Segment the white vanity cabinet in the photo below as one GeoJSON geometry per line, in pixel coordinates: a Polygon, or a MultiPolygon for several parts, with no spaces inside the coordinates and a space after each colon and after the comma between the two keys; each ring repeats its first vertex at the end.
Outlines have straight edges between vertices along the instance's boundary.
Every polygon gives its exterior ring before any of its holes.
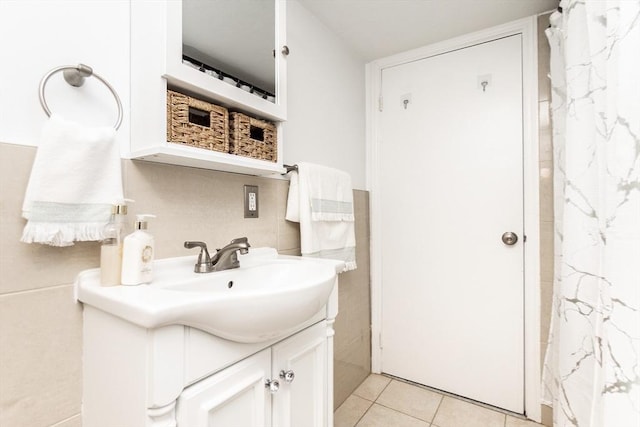
{"type": "MultiPolygon", "coordinates": [[[[333,325],[337,312],[337,280],[326,306],[292,333],[265,342],[251,343],[233,342],[194,328],[176,324],[150,329],[139,326],[86,303],[83,309],[83,393],[82,418],[84,427],[207,427],[211,426],[266,427],[330,427],[333,423],[333,325]]],[[[112,288],[113,298],[118,298],[118,291],[129,293],[133,290],[112,288]]]]}
{"type": "Polygon", "coordinates": [[[178,399],[177,408],[178,426],[201,427],[226,426],[272,426],[289,427],[304,426],[313,427],[328,426],[327,412],[329,408],[328,395],[327,337],[325,323],[321,322],[271,347],[249,357],[185,389],[178,399]]]}
{"type": "MultiPolygon", "coordinates": [[[[250,92],[250,88],[239,83],[235,85],[201,71],[183,62],[183,31],[187,24],[183,22],[183,1],[200,2],[198,7],[214,3],[195,0],[137,0],[131,2],[131,132],[129,158],[164,163],[256,175],[265,175],[283,172],[282,161],[282,123],[286,118],[286,58],[288,51],[286,44],[286,0],[271,0],[274,15],[272,40],[273,44],[260,51],[266,53],[275,73],[275,97],[264,99],[250,92]],[[168,88],[223,106],[233,111],[239,111],[259,119],[275,122],[278,132],[278,161],[272,162],[167,142],[166,98],[168,88]]],[[[241,31],[240,35],[232,36],[223,35],[209,36],[208,40],[214,39],[232,47],[253,32],[245,27],[230,22],[229,28],[236,28],[241,31]]],[[[253,8],[270,3],[243,0],[223,3],[229,5],[253,8]]],[[[218,28],[205,18],[188,28],[218,28]]],[[[250,10],[238,12],[235,16],[240,17],[248,14],[250,10]]],[[[254,26],[261,27],[266,23],[256,22],[254,26]]]]}

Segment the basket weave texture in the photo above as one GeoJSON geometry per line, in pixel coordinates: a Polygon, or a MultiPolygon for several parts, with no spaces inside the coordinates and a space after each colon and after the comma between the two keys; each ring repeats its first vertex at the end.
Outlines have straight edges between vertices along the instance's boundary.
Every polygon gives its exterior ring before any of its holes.
{"type": "Polygon", "coordinates": [[[257,119],[238,112],[230,112],[230,131],[229,152],[237,155],[274,162],[277,162],[277,128],[271,123],[257,119]]]}
{"type": "Polygon", "coordinates": [[[223,152],[229,152],[229,114],[226,108],[169,90],[167,90],[167,140],[172,143],[183,144],[199,148],[223,152]],[[190,108],[192,113],[196,111],[201,120],[208,124],[207,126],[190,121],[190,108]]]}

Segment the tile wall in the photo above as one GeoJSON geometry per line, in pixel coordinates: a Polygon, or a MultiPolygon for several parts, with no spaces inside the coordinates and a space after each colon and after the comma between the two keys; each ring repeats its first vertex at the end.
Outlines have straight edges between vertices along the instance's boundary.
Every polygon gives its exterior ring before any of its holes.
{"type": "MultiPolygon", "coordinates": [[[[539,152],[540,226],[540,269],[541,287],[540,291],[541,301],[541,334],[540,338],[541,356],[541,363],[544,363],[544,355],[546,351],[550,319],[553,282],[553,264],[554,260],[553,231],[554,210],[553,201],[553,156],[552,135],[550,115],[550,107],[551,93],[549,75],[549,45],[544,32],[549,24],[549,14],[545,14],[538,17],[538,41],[539,123],[539,152]]],[[[552,426],[551,411],[549,407],[542,405],[543,425],[552,426]]]]}
{"type": "Polygon", "coordinates": [[[334,409],[339,407],[354,390],[367,378],[371,371],[371,321],[369,240],[370,236],[369,222],[369,193],[364,191],[355,191],[357,255],[358,269],[340,277],[339,307],[340,313],[336,320],[335,327],[336,333],[334,343],[334,409]]]}
{"type": "MultiPolygon", "coordinates": [[[[20,215],[22,201],[36,149],[32,147],[0,143],[0,426],[37,427],[41,426],[80,427],[81,389],[82,307],[74,302],[72,283],[78,271],[99,266],[99,243],[83,243],[67,248],[55,248],[39,245],[29,245],[18,242],[25,222],[20,215]]],[[[299,254],[299,230],[297,225],[284,220],[288,181],[217,172],[199,169],[124,160],[125,195],[137,201],[130,207],[129,220],[137,213],[154,213],[159,217],[150,221],[150,230],[156,238],[156,254],[158,258],[186,255],[191,252],[182,247],[183,240],[202,240],[214,247],[224,244],[236,237],[247,236],[254,247],[273,246],[284,254],[299,254]],[[245,184],[258,185],[260,194],[260,218],[243,219],[243,188],[245,184]]],[[[368,192],[355,190],[357,256],[358,270],[340,275],[340,313],[335,326],[335,402],[339,405],[370,372],[369,233],[368,192]]]]}

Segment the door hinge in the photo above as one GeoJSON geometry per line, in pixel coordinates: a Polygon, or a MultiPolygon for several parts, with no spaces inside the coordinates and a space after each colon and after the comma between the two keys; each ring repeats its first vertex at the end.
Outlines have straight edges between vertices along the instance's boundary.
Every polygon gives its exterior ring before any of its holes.
{"type": "Polygon", "coordinates": [[[384,348],[383,347],[382,338],[382,334],[380,331],[379,336],[379,340],[378,344],[380,349],[384,348]]]}
{"type": "Polygon", "coordinates": [[[383,98],[381,95],[379,98],[379,112],[382,112],[383,110],[383,98]]]}

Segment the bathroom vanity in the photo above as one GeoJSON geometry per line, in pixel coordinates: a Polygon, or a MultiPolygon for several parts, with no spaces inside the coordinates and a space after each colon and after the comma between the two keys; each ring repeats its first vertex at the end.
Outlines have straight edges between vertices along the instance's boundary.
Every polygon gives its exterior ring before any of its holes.
{"type": "Polygon", "coordinates": [[[273,249],[257,249],[240,258],[241,268],[208,274],[193,274],[194,256],[156,261],[156,279],[152,285],[100,287],[98,269],[82,272],[76,280],[76,297],[84,304],[83,393],[82,419],[84,427],[122,426],[130,427],[277,426],[333,426],[333,324],[338,311],[337,296],[337,273],[344,265],[338,261],[309,261],[303,258],[279,256],[273,249]],[[239,319],[205,317],[212,311],[224,311],[224,306],[231,306],[239,319]],[[278,305],[281,300],[283,309],[292,316],[281,315],[278,305]]]}

